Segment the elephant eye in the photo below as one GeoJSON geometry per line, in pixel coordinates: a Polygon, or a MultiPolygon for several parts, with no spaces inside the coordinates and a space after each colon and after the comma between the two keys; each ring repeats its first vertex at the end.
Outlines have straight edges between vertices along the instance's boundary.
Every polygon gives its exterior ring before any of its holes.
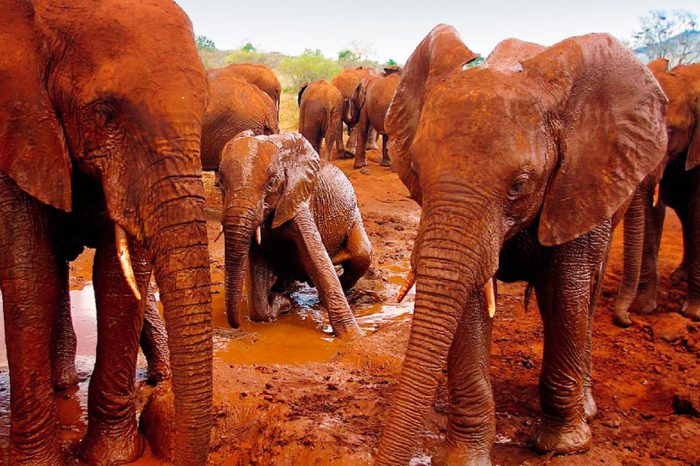
{"type": "Polygon", "coordinates": [[[514,180],[510,187],[508,191],[508,198],[512,200],[518,198],[522,193],[524,189],[529,178],[529,175],[525,174],[521,174],[514,180]]]}
{"type": "Polygon", "coordinates": [[[115,120],[116,116],[116,110],[109,105],[102,103],[95,105],[95,114],[99,125],[103,126],[111,124],[115,120]]]}

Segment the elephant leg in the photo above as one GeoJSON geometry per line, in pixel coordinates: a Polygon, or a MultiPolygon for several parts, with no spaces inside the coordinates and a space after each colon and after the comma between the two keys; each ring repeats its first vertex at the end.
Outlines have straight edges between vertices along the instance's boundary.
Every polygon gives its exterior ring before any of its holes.
{"type": "Polygon", "coordinates": [[[646,189],[640,186],[635,191],[631,203],[624,216],[624,251],[623,274],[615,304],[613,315],[613,322],[620,327],[630,327],[633,323],[629,314],[629,310],[636,295],[640,277],[645,233],[645,217],[646,209],[644,204],[648,198],[645,194],[646,189]]]}
{"type": "Polygon", "coordinates": [[[544,351],[542,372],[540,376],[540,394],[543,419],[536,445],[537,450],[544,452],[569,453],[588,450],[591,442],[591,433],[586,421],[584,403],[587,334],[589,329],[590,307],[596,284],[595,279],[599,272],[610,237],[610,226],[608,222],[591,232],[567,243],[544,250],[542,270],[534,283],[544,328],[544,351]]]}
{"type": "Polygon", "coordinates": [[[467,302],[450,349],[448,360],[448,376],[449,398],[448,426],[445,444],[438,452],[433,460],[434,465],[490,465],[491,450],[495,436],[495,405],[489,375],[489,361],[492,327],[492,320],[489,316],[483,294],[479,292],[472,295],[467,302]]]}
{"type": "Polygon", "coordinates": [[[691,195],[689,199],[687,228],[684,228],[684,233],[687,229],[687,235],[684,247],[688,254],[687,273],[688,271],[688,298],[682,309],[682,314],[696,321],[700,321],[700,198],[700,169],[695,168],[686,174],[689,178],[691,195]]]}
{"type": "Polygon", "coordinates": [[[369,120],[366,112],[363,108],[361,112],[360,118],[356,128],[357,140],[355,150],[355,160],[353,168],[358,169],[366,166],[366,150],[365,148],[367,140],[367,135],[369,128],[369,120]]]}
{"type": "Polygon", "coordinates": [[[339,158],[346,158],[346,153],[345,146],[343,140],[343,122],[341,117],[338,122],[336,129],[336,138],[335,140],[337,153],[339,158]]]}
{"type": "Polygon", "coordinates": [[[645,202],[645,226],[644,241],[641,272],[636,299],[633,304],[633,308],[638,312],[644,314],[648,314],[656,310],[657,306],[658,282],[659,277],[658,268],[658,257],[664,221],[665,215],[665,205],[660,199],[655,207],[654,205],[652,192],[647,193],[648,198],[645,202]]]}
{"type": "Polygon", "coordinates": [[[316,288],[317,288],[322,305],[327,309],[331,326],[335,335],[339,337],[351,337],[363,334],[352,313],[348,304],[333,264],[326,250],[312,214],[307,210],[302,210],[294,218],[292,222],[294,230],[293,238],[304,268],[316,288]]]}
{"type": "Polygon", "coordinates": [[[10,378],[10,441],[9,464],[47,465],[66,464],[59,440],[59,420],[54,397],[51,361],[52,331],[58,311],[56,304],[62,299],[61,279],[49,232],[49,224],[44,206],[21,191],[10,178],[0,173],[0,252],[0,285],[2,293],[6,344],[10,378]]]}
{"type": "Polygon", "coordinates": [[[347,131],[348,137],[346,147],[347,145],[348,153],[354,155],[356,146],[357,137],[357,133],[355,130],[356,125],[347,125],[347,131]]]}
{"type": "Polygon", "coordinates": [[[358,211],[358,219],[350,230],[345,246],[346,257],[341,263],[343,269],[343,273],[340,278],[340,282],[343,290],[347,291],[353,287],[361,277],[365,275],[371,264],[371,245],[358,211]]]}
{"type": "Polygon", "coordinates": [[[148,382],[154,385],[164,380],[170,379],[171,375],[170,366],[170,356],[168,344],[167,333],[164,322],[158,309],[152,282],[149,286],[145,310],[145,316],[140,338],[140,345],[148,364],[148,382]]]}
{"type": "MultiPolygon", "coordinates": [[[[96,363],[90,383],[88,397],[88,429],[79,451],[81,459],[89,464],[119,464],[133,462],[144,453],[144,440],[137,427],[134,399],[135,371],[139,338],[142,329],[146,303],[137,301],[128,286],[118,263],[113,231],[108,228],[99,241],[94,261],[93,271],[98,327],[96,363]]],[[[132,264],[137,283],[145,300],[151,273],[149,264],[141,258],[145,256],[130,240],[130,250],[136,252],[132,257],[132,264]]]]}
{"type": "Polygon", "coordinates": [[[53,332],[52,369],[54,388],[58,390],[64,390],[74,386],[79,382],[75,364],[77,341],[72,323],[69,284],[69,270],[67,261],[59,260],[57,266],[59,274],[61,296],[58,302],[58,313],[55,327],[53,332]]]}
{"type": "Polygon", "coordinates": [[[277,311],[279,311],[279,306],[272,306],[272,296],[271,291],[274,285],[277,281],[277,276],[257,247],[252,247],[249,256],[250,278],[248,282],[249,293],[248,304],[250,317],[251,321],[258,322],[269,322],[277,318],[277,311]]]}
{"type": "Polygon", "coordinates": [[[332,161],[333,159],[332,155],[333,147],[336,143],[336,139],[338,138],[338,124],[334,122],[332,116],[326,124],[325,135],[325,157],[327,161],[332,161]]]}
{"type": "Polygon", "coordinates": [[[382,157],[381,166],[390,167],[391,163],[388,152],[388,135],[384,134],[382,134],[382,157]]]}
{"type": "Polygon", "coordinates": [[[375,128],[370,125],[369,130],[369,134],[367,139],[366,148],[368,150],[377,150],[378,148],[377,143],[378,137],[378,133],[375,128]]]}

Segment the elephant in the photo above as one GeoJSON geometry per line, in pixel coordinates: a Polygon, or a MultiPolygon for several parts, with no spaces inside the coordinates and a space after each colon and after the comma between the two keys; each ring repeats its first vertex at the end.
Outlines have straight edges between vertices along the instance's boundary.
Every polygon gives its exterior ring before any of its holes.
{"type": "Polygon", "coordinates": [[[402,370],[375,460],[377,466],[408,464],[424,415],[434,397],[440,377],[446,367],[449,399],[447,437],[433,459],[433,464],[490,464],[495,431],[495,407],[488,373],[492,323],[496,307],[495,281],[528,281],[535,292],[544,326],[544,353],[539,385],[543,417],[535,447],[542,452],[566,453],[587,450],[592,438],[586,420],[597,412],[590,388],[590,338],[593,308],[599,289],[614,226],[620,221],[636,188],[663,158],[666,145],[664,114],[667,100],[652,74],[620,42],[605,33],[569,38],[529,58],[490,57],[485,66],[464,68],[478,56],[467,48],[451,26],[439,25],[419,44],[407,62],[385,122],[394,167],[422,211],[408,276],[399,297],[417,283],[413,320],[402,370]],[[498,66],[500,59],[512,65],[498,66]]]}
{"type": "Polygon", "coordinates": [[[365,147],[369,132],[370,124],[382,137],[382,158],[381,165],[387,167],[391,166],[388,150],[388,137],[385,127],[385,118],[400,79],[400,73],[391,73],[383,77],[374,77],[363,79],[356,89],[352,100],[354,112],[353,116],[357,124],[357,147],[355,153],[354,168],[361,168],[367,165],[365,156],[367,151],[365,147]]]}
{"type": "Polygon", "coordinates": [[[54,370],[70,352],[70,337],[59,330],[71,330],[67,264],[85,245],[96,248],[93,271],[98,331],[96,362],[89,386],[87,431],[80,447],[80,458],[89,464],[117,464],[134,461],[143,453],[144,441],[137,428],[134,387],[137,351],[146,305],[145,297],[152,272],[158,285],[166,319],[176,417],[174,432],[178,440],[174,454],[175,464],[205,464],[212,421],[212,335],[209,263],[199,149],[207,92],[206,75],[196,49],[190,20],[174,2],[162,1],[6,0],[0,1],[0,183],[0,276],[10,377],[10,464],[54,465],[72,463],[61,449],[58,411],[53,394],[54,370]]]}
{"type": "Polygon", "coordinates": [[[256,86],[240,80],[237,76],[222,72],[228,69],[210,71],[208,75],[210,90],[210,96],[203,121],[201,154],[202,168],[207,171],[218,171],[222,150],[226,143],[237,134],[246,130],[252,130],[255,134],[262,135],[275,134],[279,132],[279,124],[276,107],[270,97],[256,86]]]}
{"type": "Polygon", "coordinates": [[[272,100],[279,115],[280,101],[282,91],[280,82],[273,70],[266,66],[261,64],[247,63],[235,63],[223,68],[209,71],[209,76],[226,75],[235,76],[244,81],[254,85],[267,94],[272,100]]]}
{"type": "Polygon", "coordinates": [[[653,313],[657,306],[658,276],[658,255],[666,205],[672,207],[682,223],[684,249],[682,262],[672,274],[673,281],[688,280],[688,297],[681,310],[682,314],[694,320],[700,320],[700,202],[700,122],[700,64],[680,65],[668,71],[668,60],[658,59],[648,65],[670,101],[666,119],[669,137],[666,158],[654,174],[650,175],[630,209],[635,213],[625,217],[624,258],[623,279],[616,302],[613,321],[624,328],[633,324],[628,311],[633,307],[641,314],[653,313]],[[657,184],[659,192],[655,195],[657,184]]]}
{"type": "Polygon", "coordinates": [[[251,280],[248,289],[248,305],[252,321],[267,321],[275,319],[282,296],[292,281],[307,281],[317,288],[322,305],[327,309],[334,335],[345,338],[363,335],[351,311],[343,291],[351,288],[368,270],[371,260],[371,245],[364,227],[352,185],[342,172],[331,163],[321,160],[308,141],[298,133],[263,136],[256,136],[246,131],[232,140],[224,148],[220,173],[223,196],[222,223],[225,241],[225,303],[228,322],[236,329],[240,324],[240,301],[248,264],[251,280]],[[334,266],[342,266],[343,272],[339,279],[334,266]]]}
{"type": "MultiPolygon", "coordinates": [[[[348,130],[348,137],[347,148],[350,153],[354,154],[356,142],[356,136],[353,136],[356,122],[353,116],[351,104],[355,90],[362,80],[374,76],[378,76],[377,72],[374,68],[359,66],[355,68],[345,69],[332,78],[331,83],[339,89],[344,98],[347,103],[346,110],[343,115],[343,121],[346,125],[348,130]]],[[[377,149],[376,141],[377,137],[376,131],[372,129],[370,135],[367,149],[373,150],[377,149]]]]}
{"type": "Polygon", "coordinates": [[[325,157],[327,161],[332,161],[332,149],[336,144],[339,156],[345,155],[345,151],[342,137],[343,123],[342,116],[349,104],[337,88],[326,81],[317,81],[310,84],[304,84],[298,94],[298,103],[300,108],[299,123],[299,132],[309,141],[316,152],[321,155],[321,142],[325,139],[325,157]]]}

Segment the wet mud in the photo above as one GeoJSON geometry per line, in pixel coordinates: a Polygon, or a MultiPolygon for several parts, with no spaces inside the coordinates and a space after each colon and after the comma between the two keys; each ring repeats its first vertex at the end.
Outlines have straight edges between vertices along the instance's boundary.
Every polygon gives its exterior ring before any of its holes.
{"type": "MultiPolygon", "coordinates": [[[[230,329],[225,319],[223,288],[223,239],[213,242],[219,232],[220,196],[213,186],[213,176],[206,175],[208,225],[210,242],[215,332],[214,391],[214,425],[209,463],[217,465],[370,465],[388,414],[409,332],[413,293],[399,306],[393,301],[406,271],[420,211],[396,175],[380,165],[381,151],[368,152],[369,167],[360,171],[352,170],[352,160],[336,161],[353,183],[374,250],[372,268],[349,295],[351,306],[367,336],[344,345],[335,340],[313,289],[301,285],[293,294],[293,309],[273,323],[252,323],[245,320],[240,330],[230,329]]],[[[539,410],[537,380],[541,368],[542,328],[534,299],[526,311],[523,302],[524,284],[499,284],[491,364],[491,373],[497,409],[497,436],[494,451],[495,465],[533,464],[700,464],[700,419],[678,408],[678,397],[696,397],[700,387],[700,326],[678,315],[686,285],[671,282],[668,275],[680,260],[682,249],[679,222],[669,210],[661,248],[659,312],[650,316],[634,315],[635,325],[628,329],[615,328],[610,319],[622,268],[621,231],[617,231],[594,327],[594,391],[600,415],[592,421],[593,446],[587,454],[561,457],[539,456],[530,448],[537,430],[539,410]]],[[[73,312],[78,340],[80,386],[55,395],[59,403],[65,446],[74,450],[85,429],[87,386],[94,358],[96,336],[91,278],[91,252],[87,252],[71,265],[73,312]]],[[[426,420],[426,425],[413,465],[430,465],[431,450],[443,439],[446,428],[446,393],[444,380],[426,420]]],[[[0,354],[0,455],[6,460],[9,425],[9,383],[3,344],[0,354]]],[[[145,359],[139,355],[137,402],[141,408],[153,389],[145,383],[145,359]]],[[[161,464],[149,451],[136,465],[161,464]]]]}

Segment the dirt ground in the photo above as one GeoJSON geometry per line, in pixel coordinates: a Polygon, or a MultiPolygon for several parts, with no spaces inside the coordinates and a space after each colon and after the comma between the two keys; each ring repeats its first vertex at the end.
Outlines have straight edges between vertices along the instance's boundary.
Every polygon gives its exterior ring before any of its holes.
{"type": "MultiPolygon", "coordinates": [[[[394,304],[394,296],[405,273],[420,212],[395,174],[379,165],[380,151],[373,151],[369,168],[354,172],[349,160],[337,161],[355,187],[366,226],[374,247],[372,269],[350,294],[350,303],[368,336],[343,346],[332,338],[325,315],[318,306],[314,290],[302,286],[295,294],[296,309],[271,324],[246,323],[241,331],[228,328],[223,307],[223,239],[213,242],[219,232],[220,198],[207,175],[209,229],[214,300],[215,342],[214,383],[214,426],[209,463],[219,465],[371,465],[389,409],[409,331],[413,294],[401,305],[394,304]]],[[[600,412],[592,422],[593,447],[587,454],[562,457],[539,456],[530,448],[538,425],[539,410],[537,380],[541,365],[542,328],[535,302],[524,310],[524,284],[499,284],[494,330],[491,373],[497,408],[497,437],[493,452],[496,465],[533,464],[700,464],[700,420],[697,416],[697,398],[700,386],[700,324],[692,323],[677,314],[686,286],[671,283],[668,276],[681,257],[680,225],[669,210],[662,244],[660,310],[652,316],[635,316],[636,325],[625,330],[611,324],[611,311],[621,272],[621,231],[617,232],[594,328],[594,393],[600,412]],[[677,401],[687,396],[696,401],[694,406],[683,408],[677,401]]],[[[91,255],[88,251],[72,265],[72,284],[82,381],[78,389],[56,395],[60,405],[64,439],[68,448],[75,449],[85,427],[86,392],[94,354],[95,335],[90,272],[91,255]]],[[[429,465],[432,448],[443,438],[447,423],[444,382],[426,422],[413,465],[429,465]]],[[[6,365],[0,372],[0,454],[7,452],[9,386],[6,365]]],[[[140,407],[153,389],[145,383],[144,363],[141,357],[138,374],[138,400],[140,407]]],[[[149,451],[137,464],[160,464],[149,451]]]]}

